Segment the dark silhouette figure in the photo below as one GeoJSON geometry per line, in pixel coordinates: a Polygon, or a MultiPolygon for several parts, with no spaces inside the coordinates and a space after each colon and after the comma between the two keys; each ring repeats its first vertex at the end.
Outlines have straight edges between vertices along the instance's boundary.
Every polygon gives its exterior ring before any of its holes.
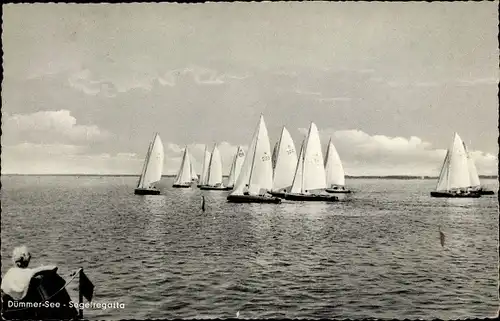
{"type": "Polygon", "coordinates": [[[445,239],[445,234],[441,231],[441,227],[439,226],[440,242],[442,247],[444,247],[445,239]]]}
{"type": "Polygon", "coordinates": [[[205,197],[206,196],[202,195],[202,211],[205,212],[205,197]]]}

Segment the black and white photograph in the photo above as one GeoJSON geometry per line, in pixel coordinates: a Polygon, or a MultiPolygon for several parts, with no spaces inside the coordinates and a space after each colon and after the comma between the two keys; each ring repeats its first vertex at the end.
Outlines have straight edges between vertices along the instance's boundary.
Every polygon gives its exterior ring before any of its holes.
{"type": "Polygon", "coordinates": [[[499,187],[498,174],[499,136],[499,1],[415,1],[403,2],[313,1],[241,2],[57,3],[14,3],[2,4],[1,177],[1,315],[4,320],[296,319],[376,319],[443,320],[498,317],[499,310],[499,187]]]}

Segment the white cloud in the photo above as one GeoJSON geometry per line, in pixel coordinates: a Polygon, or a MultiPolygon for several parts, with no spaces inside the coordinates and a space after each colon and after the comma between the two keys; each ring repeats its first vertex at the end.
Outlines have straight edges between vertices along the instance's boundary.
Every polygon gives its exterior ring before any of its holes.
{"type": "Polygon", "coordinates": [[[78,125],[75,117],[71,116],[70,111],[66,110],[60,110],[58,111],[41,111],[29,114],[20,114],[6,115],[4,123],[4,132],[7,136],[11,134],[21,134],[32,133],[38,135],[44,134],[63,137],[75,141],[97,140],[109,137],[110,133],[103,131],[94,125],[78,125]]]}
{"type": "MultiPolygon", "coordinates": [[[[431,144],[415,136],[409,138],[380,135],[370,135],[360,130],[346,130],[320,129],[320,134],[325,154],[327,141],[331,138],[338,151],[347,173],[351,175],[393,175],[397,174],[410,175],[426,175],[437,176],[446,153],[445,149],[434,149],[431,144]]],[[[489,175],[497,174],[497,160],[494,155],[477,151],[470,151],[480,174],[489,175]]],[[[308,129],[299,127],[300,132],[306,136],[308,129]]]]}
{"type": "Polygon", "coordinates": [[[89,69],[85,69],[74,74],[68,79],[69,84],[74,88],[83,92],[89,95],[96,95],[101,94],[107,97],[115,97],[118,91],[119,91],[113,82],[104,80],[92,80],[92,74],[89,69]]]}

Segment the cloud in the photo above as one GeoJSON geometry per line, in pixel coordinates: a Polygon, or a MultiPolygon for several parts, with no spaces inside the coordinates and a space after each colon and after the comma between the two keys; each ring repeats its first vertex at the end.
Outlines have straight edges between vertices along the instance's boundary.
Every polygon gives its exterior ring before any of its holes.
{"type": "Polygon", "coordinates": [[[195,84],[202,85],[221,85],[227,83],[230,79],[237,80],[242,80],[250,77],[250,74],[246,73],[242,75],[233,74],[229,73],[221,73],[213,69],[196,66],[189,66],[189,67],[172,70],[165,72],[162,76],[158,77],[158,81],[161,85],[168,86],[172,87],[176,85],[183,79],[187,78],[193,80],[195,84]]]}
{"type": "MultiPolygon", "coordinates": [[[[431,143],[424,141],[418,137],[412,136],[408,138],[402,137],[393,137],[382,135],[370,135],[360,130],[342,130],[324,129],[319,131],[323,146],[323,153],[325,153],[327,141],[331,138],[339,153],[347,174],[354,175],[390,175],[397,174],[438,176],[444,158],[447,150],[433,148],[431,143]]],[[[497,160],[494,155],[478,151],[470,151],[480,174],[490,175],[497,174],[497,160]]],[[[299,127],[299,132],[306,136],[308,129],[299,127]]]]}
{"type": "MultiPolygon", "coordinates": [[[[142,167],[145,155],[127,152],[126,151],[113,154],[109,153],[93,153],[88,146],[61,144],[48,144],[23,143],[19,144],[2,146],[2,173],[41,174],[69,174],[73,173],[92,174],[139,174],[142,167]]],[[[166,145],[163,175],[175,175],[178,171],[182,158],[183,147],[169,141],[166,145]]],[[[222,142],[217,145],[221,155],[223,166],[223,174],[228,176],[233,157],[236,152],[237,146],[227,142],[222,142]]],[[[188,144],[196,172],[201,173],[205,147],[203,143],[188,144]]],[[[209,151],[211,152],[213,145],[209,145],[209,151]]]]}
{"type": "Polygon", "coordinates": [[[119,91],[115,84],[110,81],[100,80],[92,80],[92,74],[89,69],[85,69],[72,75],[68,80],[69,84],[74,88],[83,92],[88,95],[92,95],[94,96],[100,94],[106,97],[115,97],[118,91],[119,91]]]}
{"type": "Polygon", "coordinates": [[[48,135],[48,137],[62,137],[74,141],[79,141],[100,140],[109,137],[110,133],[102,130],[98,127],[94,125],[78,125],[75,117],[71,116],[70,110],[61,110],[57,111],[41,111],[29,114],[20,114],[6,115],[4,123],[4,132],[5,136],[14,135],[32,134],[32,136],[48,135]]]}

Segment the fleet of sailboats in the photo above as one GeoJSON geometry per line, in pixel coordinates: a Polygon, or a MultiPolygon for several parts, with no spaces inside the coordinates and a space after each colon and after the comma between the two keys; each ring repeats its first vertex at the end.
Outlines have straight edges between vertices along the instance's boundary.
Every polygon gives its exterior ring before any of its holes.
{"type": "Polygon", "coordinates": [[[156,195],[160,194],[160,190],[156,188],[155,183],[161,180],[164,162],[164,148],[160,137],[158,133],[154,133],[154,137],[149,146],[146,156],[138,183],[137,187],[134,191],[134,194],[143,195],[156,195]]]}
{"type": "MultiPolygon", "coordinates": [[[[308,132],[297,155],[294,142],[288,130],[283,126],[278,140],[271,153],[268,133],[263,115],[261,115],[247,152],[239,145],[232,159],[227,186],[223,184],[222,160],[218,145],[215,143],[211,152],[205,147],[201,173],[198,178],[188,146],[184,148],[181,164],[172,187],[181,188],[189,188],[196,180],[201,190],[233,190],[227,197],[228,202],[251,203],[280,203],[282,199],[293,201],[339,201],[332,193],[351,193],[345,186],[345,172],[338,153],[330,137],[324,160],[318,129],[315,123],[311,122],[308,132]]],[[[439,176],[436,189],[430,193],[432,197],[465,198],[476,198],[482,195],[492,195],[493,191],[485,189],[481,184],[474,160],[466,145],[459,135],[455,133],[450,147],[447,151],[439,176]]],[[[164,161],[164,149],[159,133],[154,133],[154,139],[150,142],[138,183],[133,193],[141,195],[159,195],[160,191],[155,184],[161,180],[164,161]]]]}

